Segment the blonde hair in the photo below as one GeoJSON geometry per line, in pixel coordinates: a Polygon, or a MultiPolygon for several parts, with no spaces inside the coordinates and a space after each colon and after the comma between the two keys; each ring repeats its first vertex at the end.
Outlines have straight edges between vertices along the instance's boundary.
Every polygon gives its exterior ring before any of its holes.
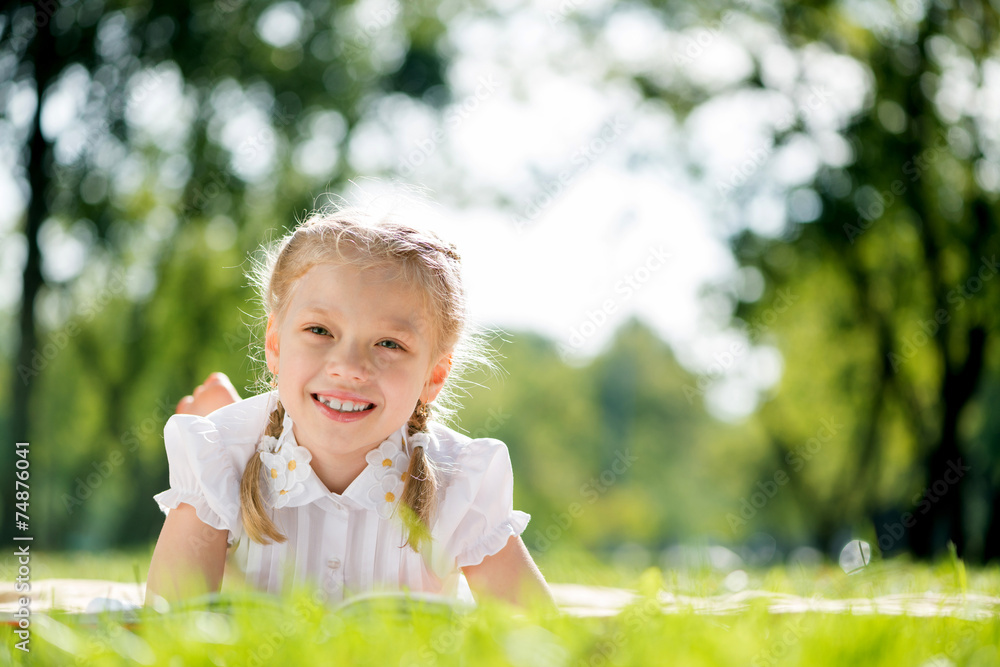
{"type": "MultiPolygon", "coordinates": [[[[418,400],[408,424],[408,435],[429,431],[429,418],[448,422],[456,412],[459,381],[472,366],[482,364],[491,371],[496,368],[484,335],[469,326],[465,292],[461,281],[460,256],[454,246],[441,240],[435,233],[404,224],[391,215],[375,216],[355,207],[315,212],[273,246],[264,246],[250,274],[257,288],[264,312],[278,323],[285,313],[296,281],[314,266],[327,263],[348,264],[359,269],[383,268],[396,269],[396,279],[417,287],[424,296],[424,310],[430,315],[432,335],[432,362],[451,352],[451,370],[432,407],[418,400]]],[[[415,552],[428,537],[438,486],[438,474],[422,447],[415,447],[412,452],[399,509],[408,533],[408,542],[415,552]]],[[[243,525],[250,538],[264,545],[266,539],[282,542],[286,540],[266,512],[261,485],[262,459],[257,451],[244,469],[240,489],[243,525]]],[[[279,400],[262,435],[277,438],[281,435],[285,412],[279,400]]],[[[265,383],[274,386],[265,365],[265,383]]]]}

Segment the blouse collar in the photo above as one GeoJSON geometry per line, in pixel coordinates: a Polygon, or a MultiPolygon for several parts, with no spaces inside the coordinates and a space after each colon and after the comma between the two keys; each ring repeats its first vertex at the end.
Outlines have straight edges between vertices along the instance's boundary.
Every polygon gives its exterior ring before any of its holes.
{"type": "Polygon", "coordinates": [[[380,445],[366,454],[367,465],[341,495],[330,492],[310,466],[311,453],[295,441],[292,419],[286,412],[280,438],[265,436],[262,441],[260,455],[263,463],[265,487],[269,489],[269,503],[274,508],[303,506],[326,497],[336,504],[346,502],[362,508],[375,510],[383,518],[389,518],[400,501],[410,460],[410,454],[415,446],[427,446],[430,434],[420,433],[409,436],[407,423],[387,437],[380,445]]]}

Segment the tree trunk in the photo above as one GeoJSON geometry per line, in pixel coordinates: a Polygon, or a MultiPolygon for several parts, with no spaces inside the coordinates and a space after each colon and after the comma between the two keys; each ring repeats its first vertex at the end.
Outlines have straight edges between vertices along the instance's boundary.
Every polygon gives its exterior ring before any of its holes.
{"type": "MultiPolygon", "coordinates": [[[[36,535],[38,527],[29,527],[27,531],[16,531],[12,521],[15,487],[13,477],[14,442],[30,442],[30,409],[33,380],[41,370],[44,355],[40,349],[35,322],[35,300],[44,282],[41,270],[41,257],[38,242],[38,233],[47,211],[45,196],[48,183],[47,163],[51,157],[50,145],[41,133],[40,120],[43,94],[57,74],[58,63],[54,38],[49,29],[48,16],[42,6],[37,5],[35,26],[40,26],[28,47],[27,60],[33,63],[38,103],[32,126],[28,172],[31,195],[24,232],[27,243],[27,256],[22,279],[22,294],[19,321],[19,340],[15,367],[11,379],[11,407],[9,439],[0,447],[3,459],[0,468],[12,476],[2,484],[2,506],[9,520],[0,522],[3,527],[2,540],[7,544],[15,534],[36,535]]],[[[45,443],[32,443],[32,449],[36,450],[45,443]]]]}
{"type": "Polygon", "coordinates": [[[924,464],[926,489],[913,511],[916,522],[909,531],[910,544],[914,555],[924,558],[934,557],[944,552],[948,541],[954,542],[959,556],[963,556],[966,543],[963,516],[963,490],[970,471],[959,450],[958,422],[962,411],[972,396],[982,371],[984,350],[986,342],[986,330],[980,326],[970,329],[968,336],[968,352],[964,362],[958,372],[947,366],[942,387],[943,415],[939,445],[930,452],[924,464]]]}
{"type": "Polygon", "coordinates": [[[985,536],[983,552],[981,560],[986,563],[994,559],[1000,559],[1000,489],[994,485],[990,485],[992,492],[992,501],[990,511],[990,522],[985,536]]]}

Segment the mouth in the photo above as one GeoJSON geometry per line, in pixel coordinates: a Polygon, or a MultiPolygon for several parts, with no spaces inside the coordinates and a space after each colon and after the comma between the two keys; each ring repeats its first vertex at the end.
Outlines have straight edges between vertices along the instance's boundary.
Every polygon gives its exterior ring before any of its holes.
{"type": "Polygon", "coordinates": [[[313,400],[340,414],[361,414],[369,412],[375,408],[375,403],[365,403],[358,401],[341,401],[335,398],[328,396],[321,396],[317,394],[311,394],[313,400]]]}

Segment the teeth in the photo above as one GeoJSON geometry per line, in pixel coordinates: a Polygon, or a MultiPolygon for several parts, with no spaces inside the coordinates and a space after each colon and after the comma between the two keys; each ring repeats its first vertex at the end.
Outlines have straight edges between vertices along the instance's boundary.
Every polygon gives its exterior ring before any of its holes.
{"type": "Polygon", "coordinates": [[[319,401],[331,408],[343,412],[348,412],[361,411],[368,408],[369,403],[356,403],[349,401],[343,402],[331,397],[317,397],[319,401]]]}

